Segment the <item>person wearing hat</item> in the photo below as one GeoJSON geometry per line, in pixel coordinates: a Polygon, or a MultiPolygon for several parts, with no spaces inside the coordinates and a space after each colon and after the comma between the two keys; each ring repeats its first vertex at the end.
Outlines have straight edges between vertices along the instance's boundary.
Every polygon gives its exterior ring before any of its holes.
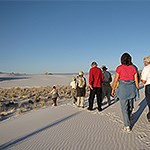
{"type": "Polygon", "coordinates": [[[110,84],[112,81],[112,77],[110,72],[106,70],[109,69],[107,67],[103,65],[101,68],[103,72],[104,78],[104,82],[102,84],[102,101],[106,96],[107,100],[108,106],[112,103],[110,101],[111,91],[112,89],[110,84]]]}
{"type": "Polygon", "coordinates": [[[84,76],[83,78],[84,73],[81,71],[80,70],[79,75],[77,79],[77,106],[80,107],[84,108],[84,99],[86,91],[86,80],[84,76]]]}
{"type": "Polygon", "coordinates": [[[76,78],[74,77],[72,77],[72,80],[70,84],[72,96],[73,98],[73,104],[76,104],[77,100],[77,93],[76,89],[77,85],[76,78]]]}
{"type": "Polygon", "coordinates": [[[141,81],[144,83],[145,87],[145,95],[149,111],[147,115],[147,118],[150,123],[150,56],[146,56],[145,58],[144,56],[144,64],[145,66],[142,71],[141,77],[141,81]]]}
{"type": "Polygon", "coordinates": [[[104,80],[104,75],[103,77],[102,70],[98,67],[96,66],[98,66],[96,62],[92,62],[91,65],[92,68],[90,69],[89,74],[89,82],[90,90],[89,103],[89,107],[87,109],[91,111],[92,109],[93,111],[93,104],[95,96],[96,94],[97,100],[98,110],[101,111],[102,111],[101,105],[102,103],[102,83],[104,80]]]}

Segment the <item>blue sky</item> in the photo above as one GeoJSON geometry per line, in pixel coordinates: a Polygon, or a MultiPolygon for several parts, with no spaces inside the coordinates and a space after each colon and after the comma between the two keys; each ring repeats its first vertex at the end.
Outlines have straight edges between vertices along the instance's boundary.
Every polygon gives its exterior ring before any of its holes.
{"type": "Polygon", "coordinates": [[[78,72],[81,70],[88,72],[92,61],[96,61],[100,65],[106,65],[110,70],[114,70],[120,63],[120,57],[124,52],[128,52],[132,55],[134,64],[136,64],[141,70],[143,67],[143,57],[149,55],[150,49],[150,1],[112,1],[61,1],[20,1],[0,1],[0,72],[38,73],[52,72],[53,73],[69,73],[78,72]]]}

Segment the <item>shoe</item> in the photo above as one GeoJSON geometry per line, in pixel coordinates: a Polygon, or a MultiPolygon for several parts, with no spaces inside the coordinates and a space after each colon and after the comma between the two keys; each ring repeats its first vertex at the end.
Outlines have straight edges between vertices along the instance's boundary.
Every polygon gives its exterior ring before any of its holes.
{"type": "Polygon", "coordinates": [[[107,103],[109,107],[111,104],[111,102],[109,101],[107,103]]]}
{"type": "Polygon", "coordinates": [[[75,101],[74,103],[73,101],[73,105],[76,105],[75,101]]]}
{"type": "Polygon", "coordinates": [[[128,125],[126,128],[125,126],[123,130],[128,133],[132,132],[131,131],[131,129],[128,125]]]}
{"type": "Polygon", "coordinates": [[[150,111],[147,115],[147,118],[150,123],[150,111]]]}
{"type": "Polygon", "coordinates": [[[88,107],[87,110],[92,111],[94,109],[92,109],[88,107]]]}
{"type": "Polygon", "coordinates": [[[102,108],[98,108],[97,107],[98,111],[102,111],[102,108]]]}

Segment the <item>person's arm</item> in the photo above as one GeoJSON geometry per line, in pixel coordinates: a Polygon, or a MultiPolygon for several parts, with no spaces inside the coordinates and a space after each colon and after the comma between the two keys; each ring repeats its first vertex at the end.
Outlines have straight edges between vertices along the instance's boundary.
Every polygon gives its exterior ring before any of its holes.
{"type": "Polygon", "coordinates": [[[135,83],[137,88],[139,88],[138,78],[138,74],[136,73],[134,76],[135,83]]]}
{"type": "Polygon", "coordinates": [[[119,74],[117,73],[116,72],[115,76],[112,86],[112,94],[111,92],[112,96],[115,96],[115,88],[119,79],[119,74]]]}
{"type": "Polygon", "coordinates": [[[110,77],[109,82],[112,82],[112,77],[110,72],[109,71],[110,77]]]}
{"type": "Polygon", "coordinates": [[[52,95],[54,91],[54,89],[52,89],[50,93],[50,95],[52,95]]]}
{"type": "Polygon", "coordinates": [[[61,98],[60,97],[57,89],[56,91],[57,97],[61,98]]]}
{"type": "Polygon", "coordinates": [[[93,79],[91,70],[90,69],[89,76],[89,85],[90,89],[93,89],[92,85],[93,83],[93,79]]]}
{"type": "Polygon", "coordinates": [[[101,78],[101,82],[104,82],[104,74],[102,72],[101,78]]]}
{"type": "Polygon", "coordinates": [[[141,77],[141,81],[145,84],[146,83],[146,79],[148,75],[147,74],[148,71],[147,71],[145,67],[142,71],[141,77]]]}
{"type": "Polygon", "coordinates": [[[147,80],[142,80],[141,78],[141,80],[145,85],[146,81],[147,80]]]}

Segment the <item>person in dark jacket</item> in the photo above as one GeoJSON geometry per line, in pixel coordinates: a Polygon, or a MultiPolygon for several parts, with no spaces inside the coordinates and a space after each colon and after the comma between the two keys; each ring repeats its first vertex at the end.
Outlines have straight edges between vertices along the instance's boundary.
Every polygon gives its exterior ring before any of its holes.
{"type": "Polygon", "coordinates": [[[102,101],[106,96],[107,100],[108,106],[112,103],[110,101],[111,91],[112,89],[110,84],[112,81],[112,77],[110,72],[108,70],[107,72],[107,67],[103,65],[101,68],[103,72],[104,78],[104,82],[102,84],[102,101]]]}

